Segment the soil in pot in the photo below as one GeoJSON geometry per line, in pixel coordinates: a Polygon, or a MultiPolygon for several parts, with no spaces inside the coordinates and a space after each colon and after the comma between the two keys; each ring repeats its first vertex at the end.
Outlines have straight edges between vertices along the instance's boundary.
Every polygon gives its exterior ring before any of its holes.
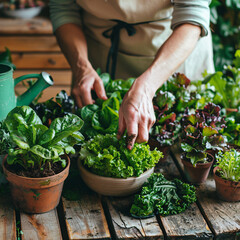
{"type": "Polygon", "coordinates": [[[210,161],[206,163],[197,163],[195,167],[193,166],[191,162],[186,159],[185,154],[182,154],[181,159],[184,166],[184,172],[189,182],[193,183],[194,184],[199,185],[203,183],[207,180],[210,170],[214,160],[212,156],[209,155],[210,161]]]}
{"type": "Polygon", "coordinates": [[[7,157],[6,155],[2,163],[4,173],[6,177],[10,184],[10,188],[13,201],[15,208],[21,211],[28,213],[42,213],[47,212],[53,209],[58,205],[62,191],[64,181],[68,175],[69,171],[70,161],[69,157],[65,156],[67,162],[67,166],[60,172],[54,175],[48,172],[48,175],[52,175],[45,177],[32,177],[20,176],[15,173],[10,171],[6,162],[7,157]]]}
{"type": "Polygon", "coordinates": [[[221,177],[219,172],[220,168],[219,167],[215,167],[213,171],[214,173],[214,178],[216,186],[216,190],[219,197],[221,199],[225,201],[231,202],[240,201],[240,182],[236,182],[224,179],[221,177]]]}

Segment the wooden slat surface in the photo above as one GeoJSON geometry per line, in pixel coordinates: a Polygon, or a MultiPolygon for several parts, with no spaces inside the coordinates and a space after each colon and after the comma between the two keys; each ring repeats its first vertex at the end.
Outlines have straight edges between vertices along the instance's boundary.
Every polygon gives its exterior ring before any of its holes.
{"type": "Polygon", "coordinates": [[[130,208],[133,200],[133,196],[129,197],[119,198],[112,198],[110,197],[106,199],[107,204],[111,218],[114,230],[114,239],[164,239],[163,234],[161,228],[160,228],[156,217],[145,219],[136,219],[131,217],[129,213],[130,208]]]}
{"type": "Polygon", "coordinates": [[[62,53],[48,53],[50,54],[44,53],[22,53],[24,54],[18,53],[13,53],[15,54],[11,54],[13,63],[15,64],[17,69],[40,69],[41,71],[45,69],[59,69],[61,70],[66,69],[70,69],[70,67],[67,61],[62,53]]]}
{"type": "Polygon", "coordinates": [[[105,217],[100,198],[97,194],[84,187],[80,189],[81,193],[81,198],[77,201],[70,201],[62,197],[63,205],[63,209],[64,209],[67,228],[69,239],[110,239],[110,234],[107,222],[105,217]]]}
{"type": "Polygon", "coordinates": [[[15,212],[13,208],[12,203],[10,198],[9,193],[2,193],[0,197],[0,239],[3,240],[15,240],[16,238],[16,219],[15,212]]]}
{"type": "Polygon", "coordinates": [[[29,19],[22,19],[4,18],[0,18],[0,33],[1,35],[6,34],[14,34],[12,35],[21,34],[33,35],[44,34],[52,34],[52,26],[50,21],[48,18],[40,17],[35,17],[37,18],[29,19]]]}
{"type": "Polygon", "coordinates": [[[22,236],[22,240],[61,240],[62,238],[61,231],[59,223],[57,214],[56,209],[46,213],[32,215],[21,213],[20,217],[21,219],[21,227],[23,234],[22,236]]]}
{"type": "Polygon", "coordinates": [[[7,47],[12,53],[15,52],[60,52],[60,49],[56,41],[56,40],[55,36],[1,36],[0,39],[0,52],[1,52],[5,51],[5,47],[7,47]]]}
{"type": "MultiPolygon", "coordinates": [[[[53,87],[55,87],[59,85],[64,86],[68,86],[68,88],[71,84],[72,75],[71,70],[46,70],[46,72],[50,74],[52,77],[54,81],[54,83],[53,87]]],[[[20,70],[16,69],[14,73],[14,78],[28,74],[36,73],[40,73],[42,71],[36,70],[20,70]]],[[[18,86],[21,86],[21,83],[19,83],[18,86]]]]}
{"type": "Polygon", "coordinates": [[[210,177],[207,182],[198,189],[198,195],[199,201],[212,225],[218,239],[240,239],[240,202],[230,203],[232,202],[225,202],[219,199],[217,196],[215,188],[215,181],[210,177]]]}
{"type": "MultiPolygon", "coordinates": [[[[206,182],[199,187],[197,189],[198,201],[212,227],[217,239],[225,239],[223,240],[232,239],[240,239],[240,202],[231,202],[233,203],[223,201],[218,198],[216,192],[215,183],[212,177],[211,173],[206,182]]],[[[180,159],[180,155],[175,151],[175,156],[180,166],[183,170],[183,166],[180,159]]]]}
{"type": "MultiPolygon", "coordinates": [[[[198,208],[196,203],[193,203],[189,209],[180,214],[163,217],[160,216],[162,223],[165,229],[167,235],[169,239],[174,239],[178,238],[185,239],[196,239],[201,238],[208,239],[212,239],[213,235],[210,230],[199,209],[198,208]]],[[[158,164],[156,171],[162,172],[167,179],[180,178],[180,174],[170,155],[169,155],[165,161],[158,164]]]]}
{"type": "MultiPolygon", "coordinates": [[[[65,90],[69,96],[70,94],[70,86],[51,86],[41,92],[43,93],[41,99],[40,97],[39,102],[43,102],[51,98],[56,96],[61,90],[65,90]]],[[[26,91],[26,88],[21,86],[15,88],[15,92],[17,95],[21,94],[26,91]]]]}

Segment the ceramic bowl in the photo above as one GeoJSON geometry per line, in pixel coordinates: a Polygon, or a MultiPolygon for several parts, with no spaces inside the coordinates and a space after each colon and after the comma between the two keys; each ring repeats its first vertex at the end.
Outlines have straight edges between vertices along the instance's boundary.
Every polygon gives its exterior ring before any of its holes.
{"type": "Polygon", "coordinates": [[[42,6],[39,6],[35,7],[23,9],[10,10],[2,9],[3,12],[6,16],[14,18],[26,19],[30,19],[36,16],[41,12],[42,8],[42,6]]]}
{"type": "Polygon", "coordinates": [[[83,180],[89,188],[90,188],[94,191],[102,195],[109,196],[125,196],[133,194],[140,190],[143,184],[147,179],[154,171],[154,167],[146,171],[138,177],[130,177],[125,179],[121,178],[117,178],[105,177],[94,174],[89,171],[83,166],[81,161],[79,159],[78,161],[78,165],[80,172],[80,174],[83,180]]]}

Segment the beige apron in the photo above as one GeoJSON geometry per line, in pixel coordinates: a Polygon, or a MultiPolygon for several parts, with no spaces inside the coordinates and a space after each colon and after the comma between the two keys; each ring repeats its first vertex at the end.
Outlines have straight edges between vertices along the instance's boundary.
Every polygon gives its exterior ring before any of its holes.
{"type": "MultiPolygon", "coordinates": [[[[111,41],[103,36],[103,32],[113,27],[116,23],[110,19],[117,19],[129,23],[135,23],[151,21],[157,21],[155,22],[141,24],[134,26],[136,32],[133,36],[129,36],[126,29],[121,29],[120,33],[119,48],[117,59],[116,74],[116,78],[120,78],[137,77],[149,67],[153,60],[157,51],[170,35],[172,32],[171,27],[171,16],[173,8],[170,0],[93,0],[89,1],[83,0],[76,0],[82,9],[82,18],[84,30],[85,31],[88,45],[89,58],[94,68],[100,67],[102,71],[105,71],[108,52],[111,45],[111,41]]],[[[206,37],[201,38],[193,52],[177,71],[185,73],[187,77],[193,80],[202,79],[201,75],[204,70],[210,72],[214,71],[212,56],[211,34],[206,37]]]]}

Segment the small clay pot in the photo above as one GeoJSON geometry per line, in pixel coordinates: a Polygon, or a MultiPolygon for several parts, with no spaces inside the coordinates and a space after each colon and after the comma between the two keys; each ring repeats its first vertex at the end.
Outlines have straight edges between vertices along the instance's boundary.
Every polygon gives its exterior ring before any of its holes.
{"type": "Polygon", "coordinates": [[[227,115],[233,112],[238,112],[238,109],[236,108],[226,108],[225,111],[226,109],[226,113],[227,115]]]}
{"type": "Polygon", "coordinates": [[[184,166],[184,172],[189,182],[193,183],[194,184],[199,185],[203,183],[207,180],[211,167],[213,163],[214,160],[211,156],[211,161],[206,163],[197,163],[195,167],[192,164],[192,163],[187,160],[186,161],[185,154],[183,154],[182,156],[181,154],[181,159],[184,166]]]}
{"type": "Polygon", "coordinates": [[[169,154],[169,152],[170,146],[161,146],[159,142],[157,140],[150,138],[148,142],[149,147],[150,145],[150,150],[153,151],[156,147],[157,149],[157,150],[161,151],[163,154],[164,155],[163,158],[160,158],[159,162],[162,162],[166,160],[169,154]]]}
{"type": "Polygon", "coordinates": [[[58,205],[61,195],[64,181],[67,177],[69,172],[70,161],[69,156],[65,155],[67,161],[67,165],[65,169],[61,172],[55,175],[47,177],[39,178],[32,178],[20,176],[11,172],[6,168],[5,163],[7,158],[7,154],[3,161],[2,165],[4,173],[6,177],[10,184],[10,188],[13,201],[15,208],[21,211],[28,213],[42,213],[47,212],[53,209],[58,205]]]}
{"type": "Polygon", "coordinates": [[[220,177],[217,173],[220,169],[219,167],[215,167],[213,171],[214,175],[214,180],[215,180],[217,195],[218,193],[219,198],[225,201],[231,202],[240,201],[240,182],[236,182],[224,179],[220,177]]]}

